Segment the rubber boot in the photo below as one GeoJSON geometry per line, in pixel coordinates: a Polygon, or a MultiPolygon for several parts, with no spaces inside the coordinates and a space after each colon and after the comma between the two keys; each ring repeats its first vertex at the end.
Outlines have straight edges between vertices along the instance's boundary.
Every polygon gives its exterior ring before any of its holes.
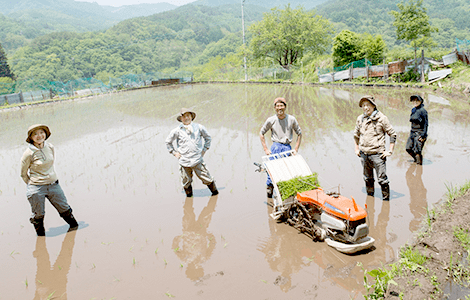
{"type": "Polygon", "coordinates": [[[267,185],[266,192],[267,190],[267,198],[272,198],[273,194],[273,192],[274,186],[272,185],[267,185]]]}
{"type": "Polygon", "coordinates": [[[79,224],[78,223],[74,217],[72,213],[72,209],[70,208],[69,210],[60,214],[60,215],[69,225],[70,226],[69,231],[75,230],[78,229],[79,224]]]}
{"type": "Polygon", "coordinates": [[[186,197],[193,197],[193,192],[192,185],[188,185],[190,186],[184,188],[186,195],[186,197]]]}
{"type": "Polygon", "coordinates": [[[390,188],[388,183],[386,184],[381,185],[383,200],[384,201],[389,201],[390,199],[390,188]]]}
{"type": "Polygon", "coordinates": [[[44,218],[35,219],[31,218],[30,221],[33,224],[37,234],[37,236],[45,236],[44,218]]]}
{"type": "Polygon", "coordinates": [[[416,154],[415,158],[415,162],[419,165],[422,165],[422,159],[423,161],[422,154],[416,154]]]}
{"type": "Polygon", "coordinates": [[[212,194],[212,196],[217,195],[219,194],[217,193],[219,193],[215,184],[215,181],[212,182],[208,185],[207,185],[212,194]]]}
{"type": "Polygon", "coordinates": [[[368,196],[374,196],[375,192],[374,184],[374,180],[369,180],[365,182],[366,186],[366,191],[368,196]]]}
{"type": "Polygon", "coordinates": [[[412,151],[411,149],[408,149],[406,150],[411,157],[412,157],[414,162],[417,162],[417,154],[412,151]]]}

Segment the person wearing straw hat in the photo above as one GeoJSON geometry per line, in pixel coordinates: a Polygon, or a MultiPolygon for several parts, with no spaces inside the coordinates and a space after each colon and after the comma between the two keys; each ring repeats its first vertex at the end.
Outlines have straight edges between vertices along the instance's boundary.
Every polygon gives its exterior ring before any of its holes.
{"type": "Polygon", "coordinates": [[[357,119],[354,133],[355,149],[356,155],[360,157],[363,168],[363,173],[367,195],[374,196],[374,168],[377,175],[377,180],[381,188],[384,201],[390,201],[390,190],[389,181],[386,172],[386,157],[392,155],[397,136],[387,117],[381,112],[377,108],[374,98],[371,96],[364,96],[359,100],[359,105],[363,110],[363,114],[359,115],[357,119]],[[389,151],[386,151],[385,135],[390,135],[390,145],[389,151]]]}
{"type": "Polygon", "coordinates": [[[79,225],[74,217],[72,213],[72,209],[69,205],[62,189],[59,184],[58,178],[54,168],[54,159],[55,157],[54,146],[46,140],[50,137],[51,133],[47,125],[40,124],[29,126],[26,141],[29,145],[21,159],[21,177],[27,185],[26,192],[27,198],[31,206],[32,214],[30,221],[34,226],[38,236],[45,236],[44,220],[45,212],[45,199],[46,197],[55,208],[59,214],[69,225],[71,230],[77,229],[79,225]]]}
{"type": "MultiPolygon", "coordinates": [[[[267,119],[261,129],[259,135],[263,149],[266,155],[274,154],[292,150],[291,143],[293,140],[293,132],[297,133],[297,138],[294,150],[296,153],[301,145],[302,135],[301,129],[295,117],[285,113],[287,102],[285,98],[279,97],[274,100],[274,107],[276,114],[267,119]],[[270,149],[267,146],[264,135],[271,129],[271,139],[273,143],[270,149]]],[[[266,185],[267,185],[267,197],[272,198],[274,186],[271,179],[268,174],[266,185]]]]}
{"type": "Polygon", "coordinates": [[[413,106],[410,117],[411,127],[410,134],[405,147],[407,152],[412,156],[414,160],[418,165],[422,165],[423,159],[422,152],[425,142],[427,138],[428,124],[428,113],[424,107],[423,100],[420,95],[414,95],[410,97],[410,101],[413,106]]]}
{"type": "Polygon", "coordinates": [[[203,184],[207,185],[213,196],[217,195],[218,191],[214,179],[210,174],[203,159],[204,155],[210,147],[211,143],[211,137],[205,127],[192,121],[197,117],[194,112],[186,108],[182,108],[180,113],[177,117],[177,121],[181,123],[180,125],[171,131],[165,141],[169,153],[178,159],[180,167],[179,169],[181,178],[181,182],[187,197],[193,197],[192,181],[193,171],[203,184]],[[176,141],[176,148],[173,146],[176,141]]]}

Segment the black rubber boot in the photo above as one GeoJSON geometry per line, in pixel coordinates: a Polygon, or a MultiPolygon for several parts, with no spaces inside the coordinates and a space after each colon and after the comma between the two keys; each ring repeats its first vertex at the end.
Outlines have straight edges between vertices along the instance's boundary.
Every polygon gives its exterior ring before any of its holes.
{"type": "Polygon", "coordinates": [[[386,184],[381,185],[383,200],[384,201],[389,201],[390,199],[390,188],[388,183],[386,184]]]}
{"type": "Polygon", "coordinates": [[[273,194],[273,192],[274,186],[272,185],[267,185],[267,189],[266,187],[267,193],[267,198],[272,198],[273,194]]]}
{"type": "Polygon", "coordinates": [[[370,180],[365,182],[366,186],[366,191],[368,196],[374,196],[375,192],[374,184],[374,180],[370,180]]]}
{"type": "Polygon", "coordinates": [[[186,197],[193,197],[193,194],[192,185],[188,185],[190,186],[184,188],[186,195],[186,197]]]}
{"type": "Polygon", "coordinates": [[[207,185],[212,194],[212,196],[217,195],[219,194],[217,193],[219,193],[215,184],[215,181],[213,181],[213,182],[208,185],[207,185]]]}
{"type": "Polygon", "coordinates": [[[72,209],[70,208],[69,210],[65,212],[60,214],[60,215],[69,225],[70,226],[69,231],[78,229],[79,224],[78,223],[74,217],[72,213],[72,209]]]}
{"type": "Polygon", "coordinates": [[[414,162],[417,162],[417,154],[412,151],[411,149],[407,149],[406,151],[407,151],[409,155],[413,158],[414,162]]]}
{"type": "Polygon", "coordinates": [[[423,161],[422,154],[416,154],[415,158],[415,162],[419,165],[422,165],[422,159],[423,161]]]}
{"type": "Polygon", "coordinates": [[[44,218],[35,219],[31,218],[30,221],[33,224],[37,234],[37,236],[45,236],[44,218]]]}

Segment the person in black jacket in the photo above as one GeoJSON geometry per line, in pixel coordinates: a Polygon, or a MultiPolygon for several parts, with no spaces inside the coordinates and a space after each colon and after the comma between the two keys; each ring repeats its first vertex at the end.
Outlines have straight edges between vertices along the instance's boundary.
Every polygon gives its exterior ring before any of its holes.
{"type": "Polygon", "coordinates": [[[407,141],[406,146],[406,151],[412,156],[414,160],[417,164],[422,165],[423,159],[422,152],[425,142],[427,138],[428,126],[428,113],[424,107],[423,100],[420,95],[414,95],[409,98],[414,107],[412,109],[410,117],[411,127],[410,135],[407,141]]]}

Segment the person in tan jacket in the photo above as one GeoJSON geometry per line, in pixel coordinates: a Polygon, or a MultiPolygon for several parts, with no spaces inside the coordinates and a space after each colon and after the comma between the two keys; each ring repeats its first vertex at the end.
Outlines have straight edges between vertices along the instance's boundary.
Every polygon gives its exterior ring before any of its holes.
{"type": "Polygon", "coordinates": [[[363,173],[367,195],[374,196],[374,168],[377,175],[377,180],[381,188],[384,201],[390,201],[390,190],[389,181],[386,172],[386,157],[392,155],[397,135],[386,116],[378,110],[373,96],[363,96],[359,102],[359,106],[363,109],[363,113],[357,119],[354,133],[355,149],[356,155],[361,158],[361,162],[363,167],[363,173]],[[385,135],[390,135],[390,147],[387,152],[385,135]]]}
{"type": "Polygon", "coordinates": [[[21,159],[21,177],[27,186],[26,191],[27,198],[31,206],[32,214],[30,221],[34,226],[38,236],[45,236],[44,220],[45,212],[45,199],[46,197],[59,213],[62,218],[70,225],[70,230],[77,229],[79,225],[78,224],[72,213],[72,209],[69,205],[62,189],[59,184],[58,178],[54,168],[54,146],[45,141],[50,137],[51,133],[47,125],[37,124],[29,127],[26,141],[29,145],[21,159]]]}

